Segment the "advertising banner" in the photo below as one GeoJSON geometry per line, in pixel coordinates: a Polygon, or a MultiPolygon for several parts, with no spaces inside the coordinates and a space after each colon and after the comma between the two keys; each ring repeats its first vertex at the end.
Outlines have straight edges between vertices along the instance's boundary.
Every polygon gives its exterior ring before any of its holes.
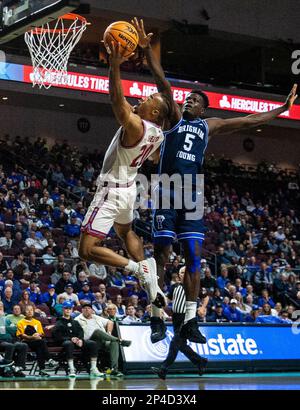
{"type": "MultiPolygon", "coordinates": [[[[193,343],[189,343],[193,350],[202,356],[206,357],[211,361],[280,360],[300,360],[300,348],[299,350],[300,337],[299,333],[293,332],[291,326],[269,326],[260,325],[256,326],[238,325],[227,326],[213,325],[199,327],[201,331],[206,337],[208,343],[204,345],[193,343]]],[[[124,348],[124,353],[126,362],[161,362],[166,358],[168,351],[170,342],[173,336],[173,330],[172,326],[168,326],[167,333],[167,337],[162,341],[152,344],[150,340],[150,327],[146,325],[131,326],[133,325],[119,325],[121,338],[132,341],[131,346],[124,348]]],[[[179,353],[176,360],[178,362],[187,362],[186,357],[181,353],[179,353]]]]}
{"type": "MultiPolygon", "coordinates": [[[[266,112],[276,108],[282,105],[284,101],[280,102],[241,96],[214,92],[204,90],[209,98],[211,108],[236,112],[249,113],[247,114],[266,112]]],[[[63,80],[59,79],[52,85],[55,87],[75,90],[108,94],[109,90],[109,81],[107,76],[101,76],[72,72],[68,72],[67,78],[63,80]]],[[[16,81],[28,83],[32,83],[33,70],[31,66],[13,64],[4,62],[0,64],[0,79],[5,80],[16,81]]],[[[132,80],[122,80],[122,84],[125,96],[135,98],[145,98],[157,91],[156,84],[132,80]]],[[[178,104],[182,104],[192,88],[192,83],[190,88],[172,87],[173,95],[174,99],[178,104]]],[[[294,105],[290,111],[282,113],[279,117],[293,120],[300,120],[300,105],[294,105]]]]}

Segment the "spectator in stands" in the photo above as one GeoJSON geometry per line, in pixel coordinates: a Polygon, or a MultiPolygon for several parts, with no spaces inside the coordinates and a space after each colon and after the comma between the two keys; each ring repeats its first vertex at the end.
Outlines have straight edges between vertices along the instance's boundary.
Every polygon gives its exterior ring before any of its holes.
{"type": "Polygon", "coordinates": [[[5,273],[10,267],[6,259],[5,260],[1,251],[0,254],[0,272],[5,273]]]}
{"type": "Polygon", "coordinates": [[[116,322],[120,321],[120,319],[117,315],[117,306],[115,304],[111,303],[107,305],[107,307],[108,319],[112,321],[112,322],[116,322]]]}
{"type": "Polygon", "coordinates": [[[13,241],[12,242],[12,246],[11,248],[17,252],[24,252],[25,248],[26,248],[26,244],[22,237],[22,234],[19,232],[17,232],[13,241]]]}
{"type": "Polygon", "coordinates": [[[245,310],[247,314],[250,314],[251,310],[252,311],[254,306],[258,306],[253,303],[253,296],[250,294],[249,293],[246,297],[245,306],[245,310]]]}
{"type": "Polygon", "coordinates": [[[17,303],[19,302],[19,301],[13,298],[13,291],[11,287],[6,287],[3,294],[2,300],[4,308],[5,313],[7,314],[11,314],[13,310],[13,306],[17,303]]]}
{"type": "Polygon", "coordinates": [[[107,273],[106,268],[104,265],[94,262],[89,265],[89,269],[90,275],[98,278],[104,280],[107,278],[107,273]]]}
{"type": "Polygon", "coordinates": [[[279,242],[283,242],[286,238],[285,234],[284,233],[283,228],[282,226],[278,226],[278,227],[274,234],[275,239],[279,242]]]}
{"type": "Polygon", "coordinates": [[[92,303],[95,299],[95,297],[93,293],[90,289],[90,285],[88,281],[87,281],[82,284],[82,289],[78,294],[78,298],[80,302],[82,305],[86,302],[90,302],[92,305],[92,303]]]}
{"type": "Polygon", "coordinates": [[[117,287],[117,288],[121,289],[125,287],[124,277],[121,272],[114,267],[108,267],[108,274],[106,280],[106,284],[109,286],[117,287]]]}
{"type": "Polygon", "coordinates": [[[126,314],[126,308],[124,304],[123,305],[123,300],[122,295],[118,294],[116,297],[116,303],[117,311],[116,316],[119,318],[124,318],[126,314]]]}
{"type": "Polygon", "coordinates": [[[275,307],[275,303],[269,295],[269,293],[267,289],[263,289],[261,293],[261,297],[258,300],[258,306],[261,307],[265,304],[267,303],[268,304],[273,308],[275,307]]]}
{"type": "Polygon", "coordinates": [[[54,284],[56,284],[62,276],[63,274],[63,272],[71,272],[71,268],[70,264],[66,263],[64,254],[60,254],[57,258],[57,262],[56,262],[53,264],[55,271],[51,276],[51,282],[54,284]]]}
{"type": "Polygon", "coordinates": [[[129,324],[136,323],[140,323],[141,321],[136,315],[136,310],[134,306],[132,305],[128,305],[126,311],[127,316],[123,319],[122,320],[122,324],[129,324]]]}
{"type": "Polygon", "coordinates": [[[124,281],[125,285],[127,288],[131,288],[136,282],[137,284],[137,279],[129,272],[125,270],[123,270],[122,275],[122,280],[124,281]]]}
{"type": "Polygon", "coordinates": [[[33,253],[31,253],[29,259],[28,265],[29,271],[30,274],[35,273],[39,275],[40,275],[44,272],[42,272],[40,263],[37,262],[36,255],[33,253]]]}
{"type": "Polygon", "coordinates": [[[238,303],[236,299],[231,299],[230,302],[230,306],[225,308],[224,310],[224,314],[228,321],[231,322],[242,322],[243,320],[243,315],[237,308],[238,303]]]}
{"type": "Polygon", "coordinates": [[[221,303],[217,303],[214,310],[210,315],[206,317],[206,321],[209,322],[218,322],[216,323],[223,322],[227,322],[228,320],[226,316],[224,315],[223,311],[223,307],[221,303]]]}
{"type": "Polygon", "coordinates": [[[204,270],[204,277],[201,281],[201,286],[207,289],[214,289],[217,287],[217,283],[215,278],[212,276],[211,271],[209,267],[206,267],[204,270]]]}
{"type": "Polygon", "coordinates": [[[29,289],[24,289],[26,290],[23,290],[20,302],[19,301],[19,305],[21,309],[22,314],[26,314],[25,313],[26,306],[32,306],[35,310],[35,304],[30,299],[30,294],[28,290],[29,289]]]}
{"type": "Polygon", "coordinates": [[[56,258],[52,248],[48,246],[45,249],[45,253],[42,255],[43,263],[47,265],[51,265],[55,262],[56,258]]]}
{"type": "Polygon", "coordinates": [[[42,303],[45,303],[48,307],[50,311],[51,315],[55,315],[55,307],[57,299],[57,295],[55,291],[55,285],[51,284],[49,284],[48,287],[47,292],[43,293],[42,298],[42,303]]]}
{"type": "Polygon", "coordinates": [[[33,306],[28,305],[25,309],[25,318],[19,321],[17,325],[17,331],[16,335],[30,347],[30,349],[36,352],[38,365],[40,370],[39,373],[40,376],[49,377],[49,374],[45,370],[45,362],[48,360],[53,367],[57,365],[53,360],[49,360],[50,358],[46,342],[45,337],[44,331],[40,321],[34,319],[34,310],[33,306]]]}
{"type": "MultiPolygon", "coordinates": [[[[10,320],[7,316],[5,317],[3,302],[0,302],[0,345],[1,349],[4,349],[5,355],[4,357],[7,363],[13,362],[14,359],[15,364],[12,368],[12,376],[21,377],[25,377],[23,371],[26,367],[26,357],[28,348],[26,344],[16,341],[16,325],[10,321],[10,320]]],[[[8,374],[5,375],[8,376],[8,374]]]]}
{"type": "Polygon", "coordinates": [[[228,278],[228,269],[226,267],[222,267],[221,270],[221,277],[220,275],[217,279],[217,287],[222,290],[225,288],[226,284],[230,282],[228,278]]]}
{"type": "Polygon", "coordinates": [[[18,280],[23,284],[29,285],[29,276],[30,274],[29,269],[27,263],[24,262],[24,255],[23,253],[20,253],[16,254],[15,258],[11,263],[11,268],[14,272],[14,277],[18,280]]]}
{"type": "Polygon", "coordinates": [[[271,270],[267,265],[265,262],[261,262],[260,270],[255,274],[254,278],[254,282],[256,286],[257,292],[261,291],[265,288],[271,289],[273,283],[273,279],[272,275],[271,270]]]}
{"type": "Polygon", "coordinates": [[[33,279],[30,283],[30,285],[28,289],[27,287],[28,294],[29,292],[29,300],[35,304],[33,305],[38,305],[42,303],[42,296],[39,286],[38,288],[38,283],[34,280],[33,279]]]}
{"type": "Polygon", "coordinates": [[[92,307],[95,313],[96,314],[100,316],[101,316],[106,305],[102,303],[102,298],[100,293],[98,292],[94,293],[95,299],[92,303],[92,307]]]}
{"type": "Polygon", "coordinates": [[[80,226],[77,222],[77,218],[76,214],[72,214],[74,215],[71,215],[71,219],[70,223],[66,224],[64,228],[64,232],[67,236],[72,238],[79,237],[80,233],[80,226]]]}
{"type": "Polygon", "coordinates": [[[11,231],[7,230],[5,231],[5,236],[0,237],[0,247],[2,250],[6,250],[11,249],[12,245],[12,236],[11,231]]]}
{"type": "Polygon", "coordinates": [[[218,249],[217,258],[217,270],[220,271],[221,267],[222,264],[226,265],[230,264],[230,259],[225,256],[225,252],[224,247],[220,246],[218,249]]]}
{"type": "Polygon", "coordinates": [[[36,231],[31,230],[29,234],[29,236],[25,241],[25,243],[28,248],[33,246],[36,250],[41,251],[44,249],[43,245],[41,242],[40,238],[36,236],[36,231]]]}
{"type": "MultiPolygon", "coordinates": [[[[8,280],[12,281],[13,285],[12,287],[13,291],[13,296],[15,299],[19,299],[21,297],[22,287],[21,289],[21,284],[19,280],[15,279],[13,270],[12,269],[8,269],[5,276],[5,280],[8,280]]],[[[1,293],[0,295],[1,297],[1,293]]]]}
{"type": "Polygon", "coordinates": [[[9,321],[16,326],[21,319],[24,319],[25,316],[21,313],[21,308],[19,304],[17,304],[13,306],[13,309],[11,314],[9,314],[6,316],[9,321]]]}
{"type": "Polygon", "coordinates": [[[65,287],[65,291],[60,295],[63,295],[64,296],[66,301],[71,301],[73,304],[73,306],[80,306],[79,299],[76,293],[74,293],[74,286],[72,283],[68,283],[65,287]]]}
{"type": "Polygon", "coordinates": [[[75,276],[77,276],[77,280],[74,284],[74,289],[76,293],[80,292],[82,290],[83,282],[84,284],[87,280],[88,282],[88,277],[86,273],[87,272],[82,271],[78,271],[80,272],[75,276]]]}
{"type": "MultiPolygon", "coordinates": [[[[83,329],[84,333],[84,340],[93,340],[97,342],[99,349],[109,349],[112,370],[110,374],[117,377],[123,376],[121,372],[118,371],[119,345],[126,346],[130,346],[131,342],[130,341],[122,340],[116,337],[112,336],[112,333],[114,325],[112,321],[103,318],[99,316],[95,315],[91,304],[87,303],[82,305],[82,313],[74,320],[77,320],[83,329]],[[107,342],[110,344],[107,347],[107,342]]],[[[91,371],[97,372],[96,363],[91,362],[91,371]]]]}
{"type": "Polygon", "coordinates": [[[111,298],[109,294],[107,294],[106,289],[106,285],[104,284],[99,284],[98,288],[99,290],[100,295],[101,293],[101,300],[102,304],[107,304],[108,302],[111,298]]]}
{"type": "MultiPolygon", "coordinates": [[[[84,340],[84,335],[83,330],[78,321],[75,320],[71,317],[73,305],[72,301],[65,301],[62,306],[63,308],[63,313],[62,317],[58,319],[53,329],[53,337],[63,348],[66,354],[66,358],[68,363],[68,373],[69,377],[76,377],[76,372],[74,364],[74,349],[81,349],[92,363],[97,363],[98,349],[97,342],[90,340],[84,340]]],[[[91,376],[101,376],[100,372],[91,372],[91,376]]]]}
{"type": "MultiPolygon", "coordinates": [[[[66,286],[74,280],[71,275],[70,271],[64,271],[62,274],[62,276],[55,285],[55,289],[57,294],[60,294],[64,292],[66,286]]],[[[74,286],[75,288],[75,283],[74,286]]]]}
{"type": "Polygon", "coordinates": [[[281,273],[278,277],[274,279],[273,287],[273,291],[275,300],[277,300],[282,303],[284,307],[287,303],[287,293],[289,289],[288,277],[285,273],[281,273]]]}
{"type": "Polygon", "coordinates": [[[68,242],[66,248],[65,246],[64,253],[65,257],[74,259],[79,257],[77,246],[75,246],[71,243],[73,242],[68,242]]]}

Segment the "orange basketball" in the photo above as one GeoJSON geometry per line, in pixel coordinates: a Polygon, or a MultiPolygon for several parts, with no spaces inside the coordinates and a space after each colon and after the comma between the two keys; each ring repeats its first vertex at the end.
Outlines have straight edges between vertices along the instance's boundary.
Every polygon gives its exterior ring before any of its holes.
{"type": "Polygon", "coordinates": [[[122,55],[126,57],[133,53],[136,48],[138,44],[139,38],[137,31],[133,25],[127,22],[123,21],[115,22],[108,26],[104,33],[104,38],[103,36],[104,44],[109,54],[110,52],[110,46],[111,42],[120,43],[122,55]]]}

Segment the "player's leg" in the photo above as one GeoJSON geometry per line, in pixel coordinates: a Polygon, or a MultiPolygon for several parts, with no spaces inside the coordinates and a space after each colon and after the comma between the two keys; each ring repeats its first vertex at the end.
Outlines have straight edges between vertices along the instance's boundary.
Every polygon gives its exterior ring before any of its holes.
{"type": "Polygon", "coordinates": [[[95,261],[102,264],[115,267],[122,267],[132,272],[136,272],[139,270],[139,266],[136,262],[126,258],[105,247],[101,246],[101,242],[107,235],[112,227],[119,212],[119,206],[118,199],[114,192],[111,194],[111,189],[106,187],[101,189],[96,193],[83,222],[81,230],[82,232],[79,243],[79,255],[82,259],[90,261],[95,261]]]}
{"type": "Polygon", "coordinates": [[[141,240],[138,236],[132,229],[132,223],[126,224],[115,223],[114,228],[117,234],[123,241],[127,251],[130,256],[134,261],[139,262],[145,259],[144,254],[143,244],[141,240]]]}
{"type": "Polygon", "coordinates": [[[193,342],[200,343],[206,343],[206,338],[201,333],[198,328],[196,315],[197,305],[197,301],[200,291],[200,277],[201,257],[201,253],[203,238],[203,234],[194,232],[184,234],[179,234],[178,236],[182,244],[183,248],[186,267],[184,278],[184,287],[186,295],[186,310],[184,322],[181,333],[181,336],[188,339],[193,342]]]}
{"type": "Polygon", "coordinates": [[[163,288],[165,277],[165,265],[168,261],[172,247],[172,242],[176,236],[175,231],[176,214],[174,210],[158,210],[154,212],[153,221],[153,229],[154,251],[154,257],[156,261],[159,280],[159,284],[160,292],[151,307],[151,340],[153,344],[164,339],[166,335],[166,328],[164,322],[161,317],[161,307],[163,307],[165,303],[165,299],[161,289],[163,288]]]}

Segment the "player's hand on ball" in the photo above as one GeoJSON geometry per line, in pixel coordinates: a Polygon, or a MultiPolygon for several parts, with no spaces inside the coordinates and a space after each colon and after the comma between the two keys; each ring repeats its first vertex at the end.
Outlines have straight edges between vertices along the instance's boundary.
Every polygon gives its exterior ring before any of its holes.
{"type": "Polygon", "coordinates": [[[288,111],[292,106],[293,106],[294,102],[298,97],[297,93],[296,95],[297,88],[297,84],[294,84],[292,89],[290,93],[287,98],[285,105],[286,105],[288,111]]]}
{"type": "Polygon", "coordinates": [[[119,43],[117,43],[111,42],[110,47],[110,51],[109,60],[111,65],[120,65],[134,55],[134,53],[133,53],[128,56],[127,57],[123,55],[124,52],[124,50],[122,54],[121,48],[119,43]]]}
{"type": "Polygon", "coordinates": [[[139,36],[139,41],[138,45],[142,48],[146,48],[149,47],[153,33],[146,34],[145,32],[143,20],[141,18],[140,23],[136,17],[135,16],[133,20],[131,20],[132,25],[136,28],[139,36]]]}

